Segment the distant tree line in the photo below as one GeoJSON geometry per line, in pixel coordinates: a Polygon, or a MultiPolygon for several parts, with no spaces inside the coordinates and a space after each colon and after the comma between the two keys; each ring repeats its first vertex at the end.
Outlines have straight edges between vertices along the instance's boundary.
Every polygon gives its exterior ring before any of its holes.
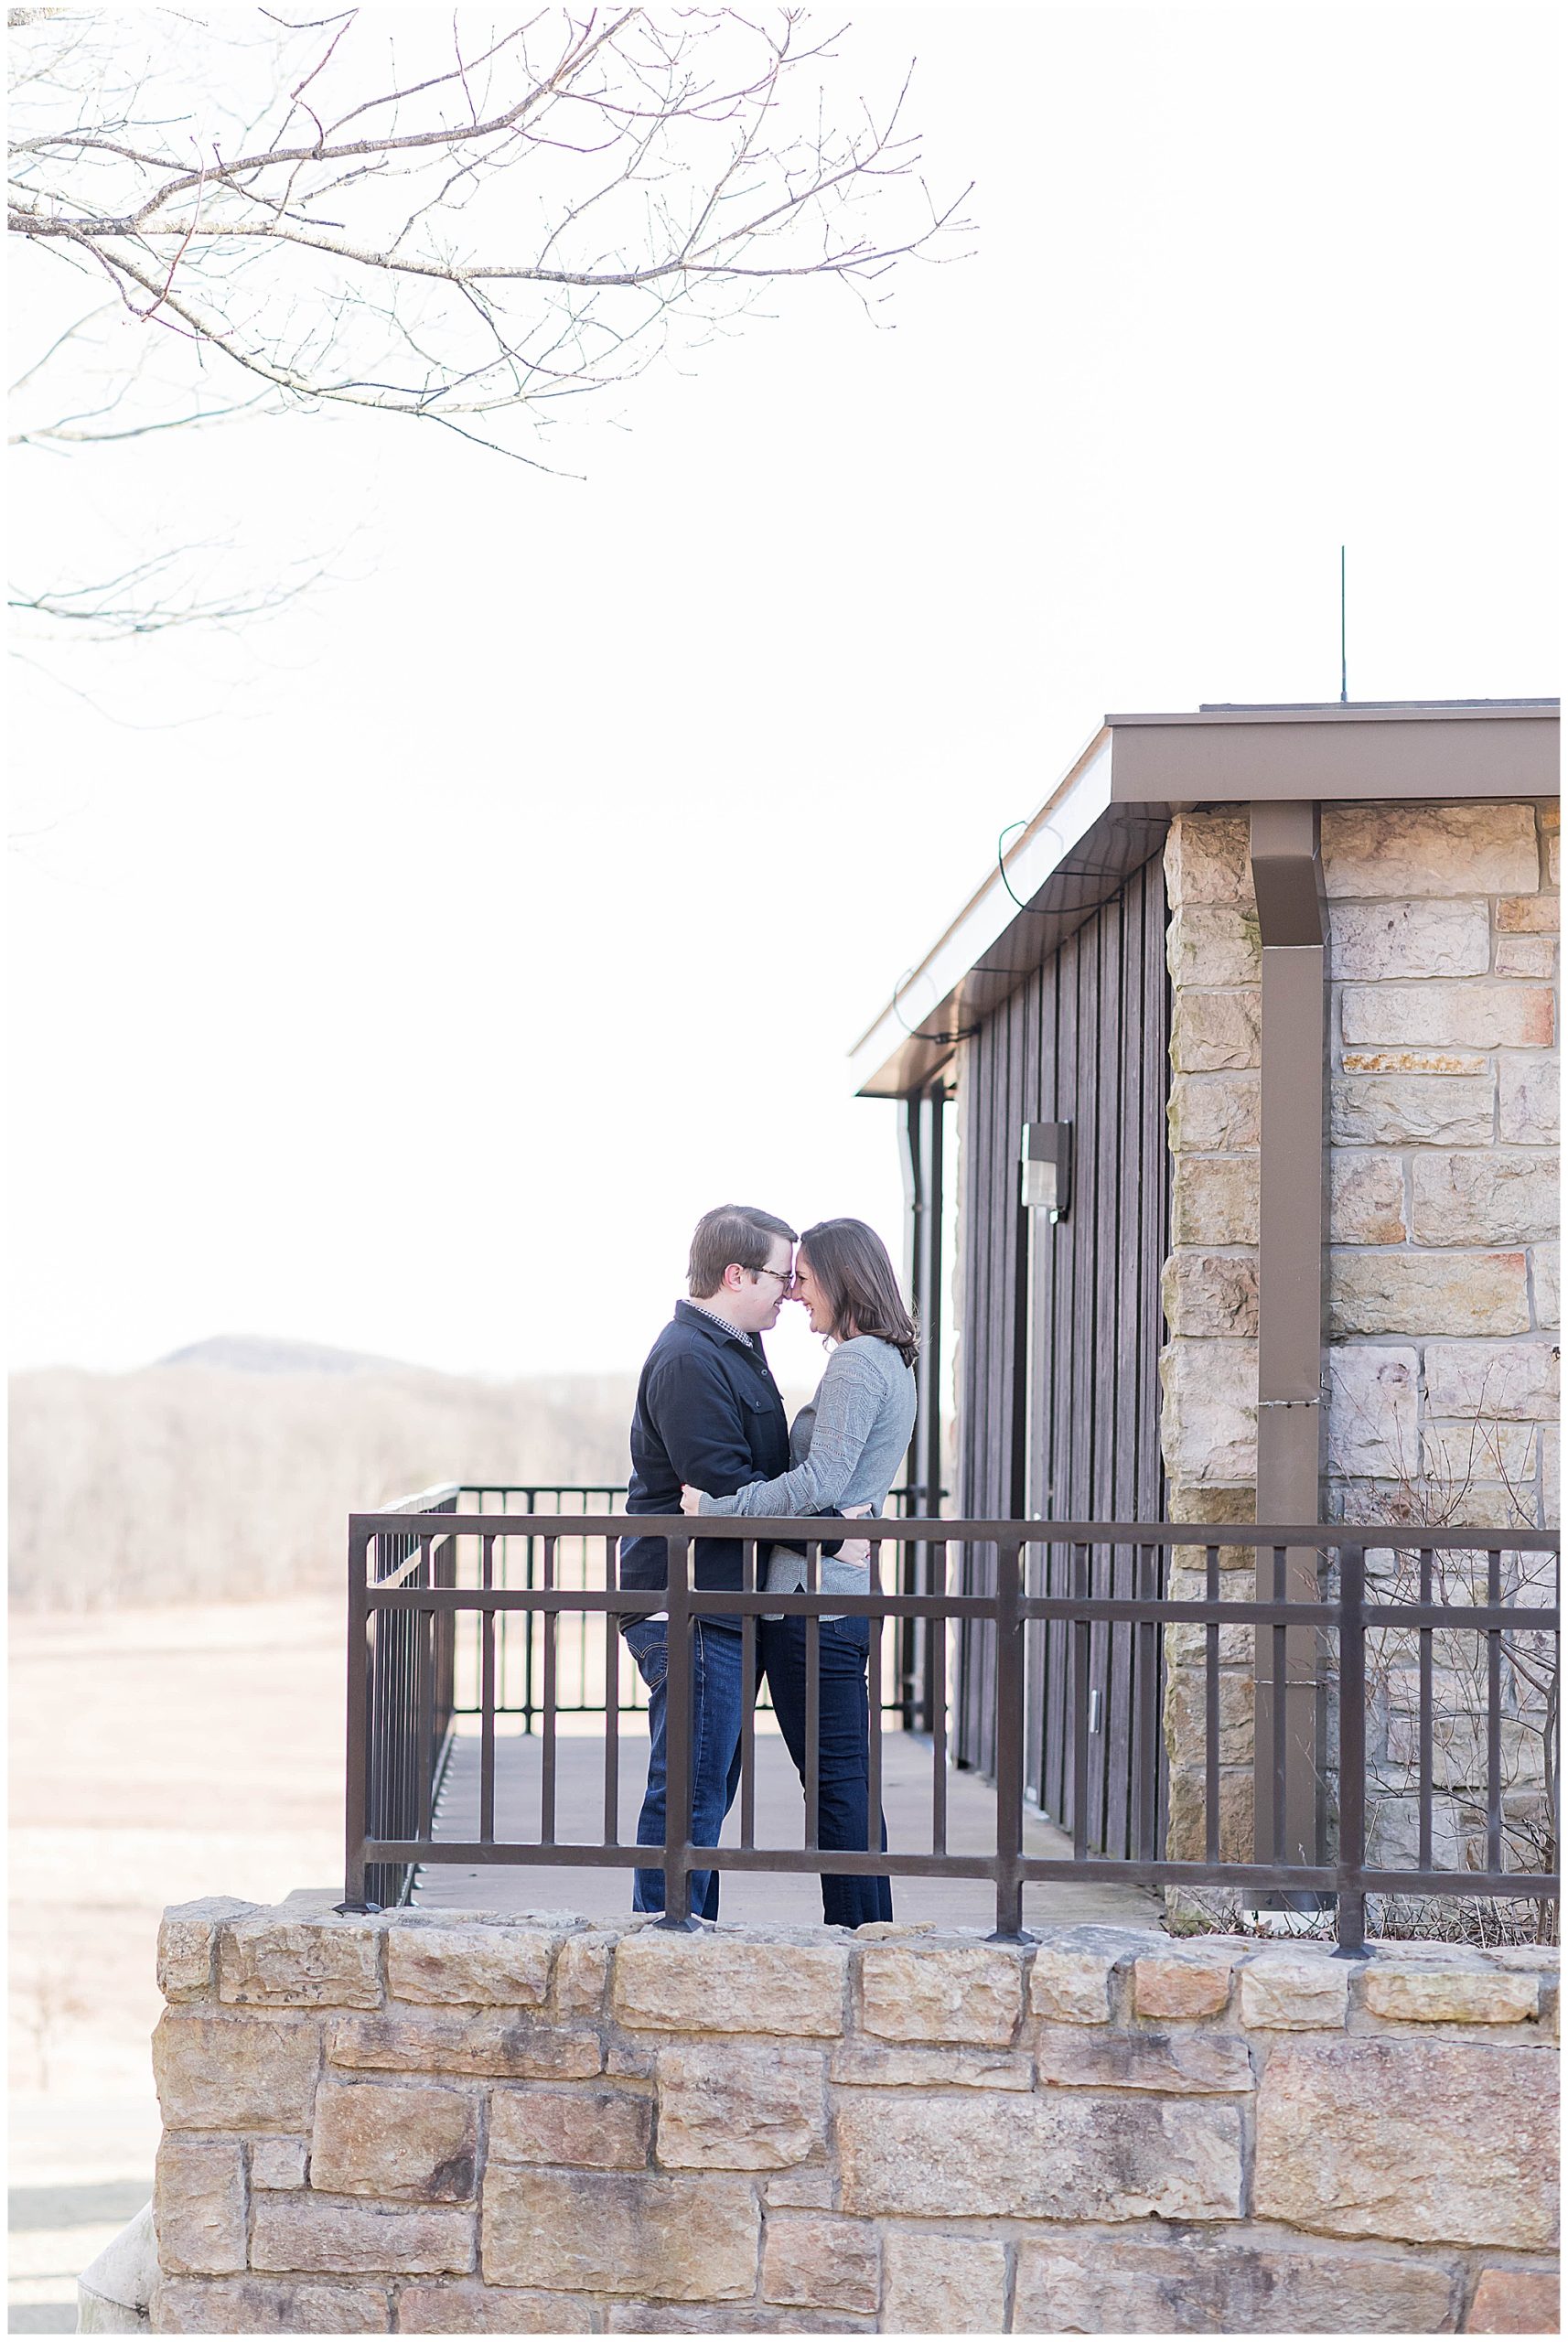
{"type": "Polygon", "coordinates": [[[378,1373],[245,1373],[201,1366],[161,1366],[113,1376],[61,1369],[19,1374],[11,1380],[11,1582],[13,1601],[24,1610],[73,1611],[207,1601],[255,1601],[286,1595],[338,1592],[344,1584],[346,1516],[447,1479],[623,1484],[632,1391],[629,1377],[491,1382],[395,1369],[378,1373]]]}

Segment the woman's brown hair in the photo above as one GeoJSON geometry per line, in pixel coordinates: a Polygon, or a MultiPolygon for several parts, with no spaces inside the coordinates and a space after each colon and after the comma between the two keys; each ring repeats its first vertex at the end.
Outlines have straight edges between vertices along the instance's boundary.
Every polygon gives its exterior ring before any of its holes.
{"type": "Polygon", "coordinates": [[[881,1338],[898,1350],[907,1366],[913,1366],[918,1352],[918,1326],[903,1299],[886,1248],[873,1228],[855,1219],[843,1218],[821,1222],[804,1231],[800,1244],[832,1315],[832,1336],[843,1340],[850,1332],[881,1338]]]}

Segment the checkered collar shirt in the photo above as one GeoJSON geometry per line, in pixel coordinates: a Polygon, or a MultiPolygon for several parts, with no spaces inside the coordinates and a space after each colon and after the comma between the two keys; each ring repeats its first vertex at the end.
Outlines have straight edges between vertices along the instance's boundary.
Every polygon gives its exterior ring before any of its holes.
{"type": "Polygon", "coordinates": [[[756,1352],[760,1347],[751,1335],[734,1327],[716,1313],[705,1307],[702,1302],[682,1295],[685,1305],[702,1316],[729,1337],[738,1340],[756,1352]]]}

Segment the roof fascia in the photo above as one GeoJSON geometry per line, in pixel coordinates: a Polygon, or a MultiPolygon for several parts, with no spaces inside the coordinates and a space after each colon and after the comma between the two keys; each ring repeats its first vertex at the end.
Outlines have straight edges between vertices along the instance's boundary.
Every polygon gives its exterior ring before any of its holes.
{"type": "Polygon", "coordinates": [[[1113,801],[1163,800],[1175,809],[1191,804],[1270,800],[1443,800],[1552,796],[1558,789],[1559,714],[1554,702],[1360,708],[1206,710],[1197,714],[1107,716],[1113,743],[1113,801]]]}

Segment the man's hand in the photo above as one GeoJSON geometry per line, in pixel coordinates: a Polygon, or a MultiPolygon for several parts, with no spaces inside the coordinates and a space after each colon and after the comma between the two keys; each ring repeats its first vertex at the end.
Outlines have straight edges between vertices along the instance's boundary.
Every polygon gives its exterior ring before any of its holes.
{"type": "Polygon", "coordinates": [[[692,1516],[700,1515],[702,1496],[704,1492],[691,1485],[683,1485],[682,1492],[682,1510],[683,1514],[692,1516]]]}

